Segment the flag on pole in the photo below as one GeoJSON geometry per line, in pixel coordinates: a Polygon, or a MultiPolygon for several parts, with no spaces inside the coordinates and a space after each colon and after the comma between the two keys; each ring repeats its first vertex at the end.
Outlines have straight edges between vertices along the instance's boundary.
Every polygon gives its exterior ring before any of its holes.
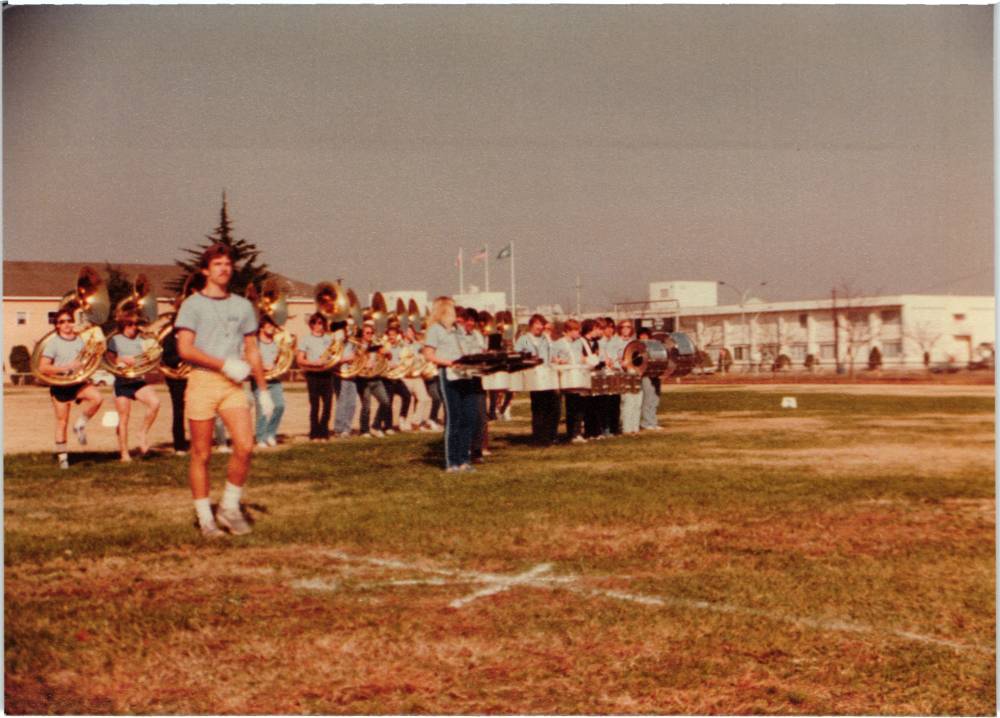
{"type": "Polygon", "coordinates": [[[462,265],[462,253],[460,249],[459,252],[456,258],[454,263],[456,267],[461,267],[462,265]]]}
{"type": "Polygon", "coordinates": [[[471,256],[471,261],[474,263],[478,263],[484,261],[487,257],[486,247],[483,247],[471,256]]]}
{"type": "Polygon", "coordinates": [[[512,253],[512,248],[510,244],[509,244],[502,249],[501,249],[496,258],[498,260],[505,259],[511,257],[512,253]]]}

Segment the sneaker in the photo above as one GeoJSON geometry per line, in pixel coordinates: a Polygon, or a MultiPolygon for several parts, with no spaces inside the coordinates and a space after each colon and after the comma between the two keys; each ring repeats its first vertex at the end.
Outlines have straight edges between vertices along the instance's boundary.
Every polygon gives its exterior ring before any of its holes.
{"type": "Polygon", "coordinates": [[[210,524],[200,526],[200,531],[203,538],[210,539],[216,539],[224,537],[226,534],[214,522],[210,524]]]}
{"type": "Polygon", "coordinates": [[[228,510],[220,507],[216,514],[216,520],[220,526],[227,529],[234,535],[244,535],[250,533],[251,529],[240,510],[228,510]]]}
{"type": "Polygon", "coordinates": [[[571,440],[571,443],[582,444],[580,443],[585,443],[588,441],[582,436],[576,435],[578,436],[574,436],[571,440]]]}
{"type": "Polygon", "coordinates": [[[504,421],[512,421],[512,416],[510,407],[509,407],[503,412],[502,416],[504,421]]]}
{"type": "Polygon", "coordinates": [[[86,445],[87,443],[86,429],[85,425],[74,424],[73,431],[80,445],[86,445]]]}
{"type": "Polygon", "coordinates": [[[174,453],[175,456],[186,456],[187,452],[184,450],[175,450],[174,453]]]}
{"type": "Polygon", "coordinates": [[[265,441],[259,441],[255,446],[259,449],[265,449],[269,448],[269,444],[265,441]]]}
{"type": "Polygon", "coordinates": [[[485,457],[492,456],[493,452],[487,449],[483,449],[482,452],[482,456],[485,457]]]}
{"type": "Polygon", "coordinates": [[[395,434],[396,432],[394,429],[390,428],[385,430],[384,434],[387,436],[395,434]]]}
{"type": "Polygon", "coordinates": [[[412,430],[410,422],[406,421],[401,421],[399,427],[399,431],[402,433],[409,432],[412,430]]]}
{"type": "Polygon", "coordinates": [[[336,435],[340,438],[345,439],[351,438],[352,435],[350,431],[346,431],[336,435]]]}
{"type": "Polygon", "coordinates": [[[437,431],[442,431],[443,427],[434,420],[428,420],[427,424],[430,430],[437,431]]]}
{"type": "Polygon", "coordinates": [[[467,463],[458,467],[458,472],[476,472],[476,470],[471,464],[467,463]]]}
{"type": "Polygon", "coordinates": [[[69,469],[69,465],[68,458],[64,458],[59,460],[59,469],[69,469]]]}
{"type": "Polygon", "coordinates": [[[367,432],[360,435],[364,438],[369,438],[367,439],[373,438],[373,434],[371,432],[367,432]]]}
{"type": "Polygon", "coordinates": [[[386,435],[380,430],[376,429],[371,429],[369,433],[369,435],[374,437],[377,438],[382,438],[386,435]]]}
{"type": "Polygon", "coordinates": [[[217,447],[217,453],[228,454],[232,453],[232,448],[227,445],[224,445],[217,447]]]}
{"type": "Polygon", "coordinates": [[[271,436],[266,439],[266,444],[270,447],[274,447],[278,445],[278,442],[276,438],[277,437],[271,436]]]}
{"type": "Polygon", "coordinates": [[[447,473],[456,473],[462,471],[461,467],[457,466],[450,466],[445,469],[446,474],[447,473]]]}

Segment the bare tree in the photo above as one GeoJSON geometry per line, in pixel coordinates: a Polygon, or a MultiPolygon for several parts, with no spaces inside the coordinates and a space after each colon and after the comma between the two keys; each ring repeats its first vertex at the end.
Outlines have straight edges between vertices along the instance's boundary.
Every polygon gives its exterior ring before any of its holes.
{"type": "Polygon", "coordinates": [[[939,323],[932,321],[919,321],[907,327],[903,334],[904,338],[908,339],[916,344],[919,348],[923,356],[923,362],[925,367],[929,368],[929,364],[931,352],[936,344],[942,337],[942,331],[939,323]]]}
{"type": "MultiPolygon", "coordinates": [[[[834,319],[835,326],[839,321],[838,330],[841,334],[847,349],[848,369],[850,376],[854,375],[855,360],[860,356],[867,362],[867,357],[864,353],[864,349],[872,343],[874,336],[868,318],[868,310],[861,308],[867,306],[863,300],[867,295],[859,291],[848,281],[844,280],[837,291],[837,304],[834,319]]],[[[841,361],[837,356],[837,365],[841,361]]]]}

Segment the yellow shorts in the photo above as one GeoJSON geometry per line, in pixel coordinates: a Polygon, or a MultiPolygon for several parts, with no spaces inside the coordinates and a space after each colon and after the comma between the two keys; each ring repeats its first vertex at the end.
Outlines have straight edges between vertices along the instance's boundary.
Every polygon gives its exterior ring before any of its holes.
{"type": "Polygon", "coordinates": [[[219,411],[237,408],[251,408],[247,390],[242,384],[237,384],[218,372],[202,369],[193,369],[189,375],[185,395],[185,410],[188,420],[206,420],[213,419],[219,411]]]}

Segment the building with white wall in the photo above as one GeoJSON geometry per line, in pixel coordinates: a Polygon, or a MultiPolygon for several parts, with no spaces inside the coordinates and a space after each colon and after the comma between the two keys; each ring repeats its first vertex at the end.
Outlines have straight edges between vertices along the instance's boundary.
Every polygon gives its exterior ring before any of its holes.
{"type": "Polygon", "coordinates": [[[478,311],[486,311],[494,315],[499,311],[508,309],[505,292],[490,292],[480,291],[475,285],[471,285],[468,292],[452,295],[457,306],[472,308],[478,311]]]}
{"type": "Polygon", "coordinates": [[[823,367],[847,366],[865,367],[873,349],[878,348],[884,368],[923,368],[926,361],[933,365],[946,364],[962,366],[991,354],[995,340],[995,298],[986,296],[909,295],[884,295],[852,298],[835,303],[832,299],[773,302],[754,300],[744,305],[680,306],[677,329],[690,335],[696,345],[716,359],[723,349],[728,350],[736,367],[769,366],[781,356],[787,357],[793,367],[802,367],[810,355],[823,367]]]}

